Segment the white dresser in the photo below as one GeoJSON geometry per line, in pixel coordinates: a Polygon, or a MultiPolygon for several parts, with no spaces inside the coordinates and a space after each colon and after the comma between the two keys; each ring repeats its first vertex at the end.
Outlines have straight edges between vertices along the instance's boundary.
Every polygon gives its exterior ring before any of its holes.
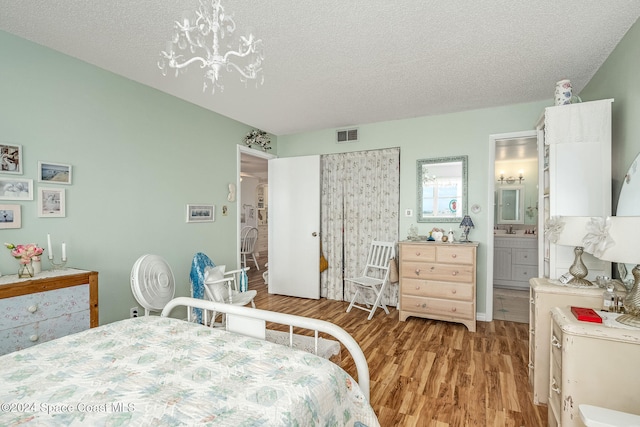
{"type": "Polygon", "coordinates": [[[601,309],[603,289],[597,287],[587,288],[562,285],[558,282],[542,278],[532,278],[530,282],[530,300],[529,373],[530,382],[533,388],[533,399],[535,404],[547,404],[548,397],[550,358],[549,360],[551,313],[552,308],[559,307],[577,306],[597,309],[601,309]]]}
{"type": "Polygon", "coordinates": [[[462,323],[472,332],[476,332],[476,261],[477,243],[402,242],[401,242],[400,243],[399,271],[400,275],[400,305],[399,320],[404,321],[411,316],[462,323]]]}
{"type": "Polygon", "coordinates": [[[70,269],[63,270],[45,271],[30,279],[19,279],[14,275],[0,277],[0,354],[8,353],[93,327],[98,326],[98,272],[70,269]]]}
{"type": "Polygon", "coordinates": [[[551,358],[548,413],[548,425],[567,427],[584,425],[580,419],[579,405],[586,404],[638,415],[640,411],[640,395],[637,391],[640,378],[640,374],[637,370],[637,363],[640,359],[640,328],[631,328],[614,321],[618,314],[597,312],[604,320],[603,324],[578,321],[568,307],[552,309],[551,358]]]}

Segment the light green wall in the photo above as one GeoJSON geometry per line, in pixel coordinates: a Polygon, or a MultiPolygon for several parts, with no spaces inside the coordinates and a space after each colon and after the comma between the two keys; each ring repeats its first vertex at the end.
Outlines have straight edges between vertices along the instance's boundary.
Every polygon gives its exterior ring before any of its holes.
{"type": "MultiPolygon", "coordinates": [[[[478,261],[477,288],[477,312],[485,312],[486,278],[486,235],[487,215],[493,215],[493,207],[487,205],[488,180],[495,178],[487,175],[489,135],[534,129],[536,123],[546,106],[552,105],[552,99],[546,101],[450,114],[393,121],[359,126],[359,142],[351,144],[334,144],[335,129],[279,137],[279,153],[280,157],[364,150],[399,146],[401,150],[401,187],[400,204],[401,212],[408,208],[415,209],[415,163],[417,159],[424,158],[467,154],[469,158],[469,207],[477,202],[482,208],[482,213],[472,216],[476,227],[470,234],[470,239],[480,242],[478,261]]],[[[616,98],[613,107],[613,172],[612,180],[614,200],[614,209],[624,174],[640,149],[640,80],[637,76],[640,69],[640,24],[636,23],[630,30],[580,95],[584,101],[611,98],[616,98]]],[[[401,215],[400,224],[401,239],[405,238],[409,227],[415,220],[401,215]]],[[[417,224],[420,234],[438,224],[417,224]]],[[[550,82],[550,93],[554,90],[550,82]]],[[[439,224],[448,228],[449,224],[439,224]]]]}
{"type": "MultiPolygon", "coordinates": [[[[33,179],[37,195],[37,161],[63,162],[73,166],[73,185],[60,187],[66,189],[66,218],[37,218],[37,201],[2,201],[22,205],[22,229],[0,230],[0,242],[28,243],[34,242],[46,247],[46,234],[51,233],[59,257],[61,241],[67,242],[68,266],[99,271],[100,324],[128,317],[130,307],[137,305],[131,294],[129,274],[134,261],[144,253],[159,254],[172,266],[177,284],[177,295],[189,295],[188,274],[193,254],[198,251],[206,252],[218,264],[236,265],[236,203],[226,201],[228,183],[236,181],[236,147],[250,127],[69,57],[0,31],[0,51],[7,60],[0,66],[0,141],[23,145],[24,177],[33,179]],[[186,203],[216,204],[216,222],[186,225],[186,203]],[[229,216],[221,216],[224,204],[229,206],[229,216]]],[[[0,251],[0,271],[5,274],[16,274],[18,264],[3,247],[0,251]]],[[[50,263],[45,259],[42,266],[47,270],[50,263]]]]}
{"type": "MultiPolygon", "coordinates": [[[[533,130],[545,107],[552,104],[553,84],[550,84],[550,99],[546,101],[435,116],[406,119],[358,126],[359,130],[359,142],[344,144],[335,144],[335,129],[284,136],[278,138],[278,155],[283,157],[376,149],[387,147],[400,147],[401,161],[400,211],[407,209],[416,209],[416,161],[423,158],[468,155],[468,205],[478,204],[483,208],[480,214],[471,214],[475,227],[470,233],[470,239],[480,242],[478,253],[477,298],[477,312],[485,312],[486,276],[486,243],[488,214],[493,221],[494,206],[487,206],[488,194],[488,180],[496,177],[488,175],[489,159],[489,135],[520,131],[533,130]]],[[[409,219],[400,214],[400,238],[405,240],[410,224],[416,224],[421,235],[436,226],[448,229],[453,225],[455,233],[459,235],[457,224],[445,223],[415,223],[415,216],[409,219]]]]}
{"type": "Polygon", "coordinates": [[[613,201],[612,212],[615,212],[623,178],[632,162],[640,152],[640,77],[640,22],[636,22],[627,33],[619,44],[580,94],[582,101],[613,98],[612,111],[613,120],[612,137],[613,148],[612,153],[612,193],[613,201]]]}
{"type": "MultiPolygon", "coordinates": [[[[178,284],[178,295],[188,295],[188,269],[194,251],[205,251],[218,263],[235,264],[236,215],[237,203],[226,203],[227,184],[236,180],[236,146],[250,127],[0,31],[0,50],[7,59],[0,68],[0,141],[24,145],[25,178],[37,179],[37,160],[73,164],[74,184],[67,187],[67,218],[36,218],[36,202],[9,202],[23,205],[23,228],[18,230],[0,230],[2,241],[45,243],[46,234],[50,232],[56,242],[67,241],[70,266],[100,271],[100,316],[102,324],[128,316],[128,307],[136,305],[129,288],[129,269],[138,256],[147,252],[162,255],[172,265],[178,284]],[[186,203],[211,203],[216,205],[216,223],[190,225],[184,223],[186,203]],[[229,204],[229,216],[221,217],[221,205],[229,204]]],[[[487,175],[489,135],[533,129],[544,108],[552,103],[553,81],[548,101],[370,124],[359,126],[359,143],[335,144],[335,128],[274,138],[274,152],[283,157],[397,147],[401,147],[401,209],[415,209],[415,163],[417,159],[465,154],[469,156],[469,205],[480,204],[483,212],[473,216],[476,227],[469,236],[481,243],[478,260],[478,312],[485,311],[486,276],[485,227],[493,209],[487,203],[488,180],[495,177],[487,175]]],[[[640,65],[640,26],[636,23],[580,95],[584,101],[613,97],[613,195],[617,199],[623,174],[640,150],[640,79],[636,78],[640,65]]],[[[0,272],[13,273],[17,266],[8,253],[0,257],[0,272]]],[[[400,217],[401,238],[405,237],[413,218],[400,217]]],[[[434,226],[450,227],[446,224],[417,224],[421,234],[434,226]]]]}

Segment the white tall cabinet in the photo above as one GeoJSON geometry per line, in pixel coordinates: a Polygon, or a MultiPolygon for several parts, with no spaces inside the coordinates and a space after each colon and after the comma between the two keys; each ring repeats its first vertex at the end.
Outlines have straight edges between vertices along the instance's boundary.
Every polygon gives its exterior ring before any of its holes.
{"type": "MultiPolygon", "coordinates": [[[[540,168],[539,230],[543,231],[545,222],[551,217],[560,216],[592,216],[605,217],[611,214],[611,106],[613,99],[601,100],[567,105],[547,107],[537,126],[539,146],[540,168]]],[[[560,246],[547,242],[542,231],[539,235],[539,277],[555,279],[567,272],[574,260],[574,252],[572,247],[560,246]]],[[[589,271],[588,280],[592,280],[599,275],[610,275],[611,264],[599,260],[586,252],[582,258],[589,271]]]]}

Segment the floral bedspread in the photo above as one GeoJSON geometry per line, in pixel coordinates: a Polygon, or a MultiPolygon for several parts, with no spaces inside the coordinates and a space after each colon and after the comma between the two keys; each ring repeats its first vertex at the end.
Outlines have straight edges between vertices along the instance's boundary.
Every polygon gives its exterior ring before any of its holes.
{"type": "Polygon", "coordinates": [[[377,418],[355,381],[342,369],[325,359],[306,352],[176,319],[153,316],[124,320],[85,331],[0,357],[0,426],[37,425],[92,425],[181,426],[204,425],[249,426],[379,426],[377,418]]]}

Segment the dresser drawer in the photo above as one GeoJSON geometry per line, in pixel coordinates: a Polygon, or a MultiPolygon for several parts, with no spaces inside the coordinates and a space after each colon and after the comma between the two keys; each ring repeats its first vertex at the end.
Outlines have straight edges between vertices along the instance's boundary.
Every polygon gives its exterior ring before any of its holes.
{"type": "Polygon", "coordinates": [[[425,297],[440,298],[467,301],[472,301],[474,297],[474,287],[470,284],[430,281],[419,279],[411,279],[407,278],[403,280],[401,292],[404,295],[409,295],[425,297]]]}
{"type": "Polygon", "coordinates": [[[401,255],[402,261],[428,261],[432,262],[436,260],[436,247],[425,244],[403,244],[401,247],[401,255]]]}
{"type": "Polygon", "coordinates": [[[466,302],[442,299],[402,295],[401,305],[403,310],[425,315],[445,316],[458,319],[475,319],[475,315],[473,302],[466,302]]]}
{"type": "Polygon", "coordinates": [[[475,271],[472,265],[441,264],[412,262],[402,262],[401,272],[402,278],[417,278],[443,281],[467,283],[473,283],[475,276],[475,271]]]}
{"type": "Polygon", "coordinates": [[[531,278],[537,277],[538,273],[537,266],[516,265],[512,265],[512,276],[513,280],[520,281],[524,281],[528,283],[531,278]]]}
{"type": "Polygon", "coordinates": [[[73,313],[85,310],[89,307],[89,284],[24,295],[11,298],[0,299],[0,330],[7,329],[40,321],[63,314],[73,313]]]}
{"type": "Polygon", "coordinates": [[[90,321],[90,312],[88,308],[84,310],[75,312],[29,324],[8,329],[0,330],[0,354],[4,354],[30,347],[37,344],[89,329],[90,321]]]}
{"type": "Polygon", "coordinates": [[[474,248],[468,248],[454,245],[450,246],[443,246],[445,245],[436,247],[436,261],[439,263],[471,264],[473,264],[475,259],[474,248]]]}
{"type": "Polygon", "coordinates": [[[512,251],[512,261],[514,264],[518,264],[536,266],[538,265],[537,254],[537,250],[525,249],[518,249],[514,248],[512,251]]]}

